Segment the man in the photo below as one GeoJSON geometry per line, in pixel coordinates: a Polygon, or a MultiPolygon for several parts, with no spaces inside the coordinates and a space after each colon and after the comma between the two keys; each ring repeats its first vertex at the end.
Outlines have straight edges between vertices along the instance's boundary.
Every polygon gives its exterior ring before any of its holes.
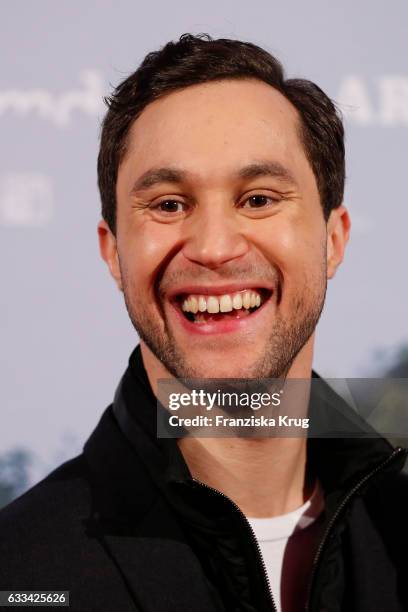
{"type": "MultiPolygon", "coordinates": [[[[343,126],[330,99],[314,84],[305,80],[285,80],[279,61],[250,43],[187,35],[145,58],[141,66],[114,91],[103,126],[98,166],[103,219],[98,227],[101,254],[125,300],[129,316],[141,339],[110,406],[79,456],[65,464],[0,514],[0,589],[69,590],[72,610],[215,611],[400,611],[408,609],[405,574],[407,486],[401,472],[406,453],[379,436],[322,439],[309,437],[186,437],[175,440],[156,437],[156,399],[159,379],[311,379],[315,328],[323,306],[327,284],[342,261],[350,229],[349,214],[342,203],[344,182],[343,126]]],[[[330,432],[343,422],[355,422],[351,412],[328,387],[319,405],[330,432]]]]}

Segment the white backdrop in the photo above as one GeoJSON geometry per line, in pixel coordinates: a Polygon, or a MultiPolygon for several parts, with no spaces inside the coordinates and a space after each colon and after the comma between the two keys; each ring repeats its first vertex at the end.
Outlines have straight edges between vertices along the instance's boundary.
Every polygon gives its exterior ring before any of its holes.
{"type": "Polygon", "coordinates": [[[0,26],[0,228],[2,292],[0,306],[1,362],[0,453],[21,446],[36,454],[34,478],[79,449],[112,396],[129,354],[137,340],[122,302],[97,254],[96,225],[99,218],[99,201],[96,186],[96,161],[100,120],[103,114],[102,96],[134,69],[146,53],[185,32],[207,32],[216,37],[238,38],[258,43],[281,58],[289,75],[313,79],[339,104],[346,116],[348,174],[346,197],[354,221],[353,232],[345,264],[330,286],[325,312],[319,327],[314,367],[323,375],[343,377],[373,374],[376,351],[389,349],[407,341],[407,255],[408,199],[406,186],[408,121],[408,6],[405,1],[344,0],[340,4],[322,0],[306,2],[259,0],[251,4],[242,0],[164,1],[54,0],[2,0],[0,26]]]}

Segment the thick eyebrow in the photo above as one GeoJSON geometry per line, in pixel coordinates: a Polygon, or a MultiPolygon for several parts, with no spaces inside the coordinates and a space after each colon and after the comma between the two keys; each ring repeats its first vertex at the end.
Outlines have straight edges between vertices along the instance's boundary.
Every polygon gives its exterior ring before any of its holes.
{"type": "Polygon", "coordinates": [[[168,167],[163,167],[159,168],[154,168],[147,171],[140,176],[135,182],[130,193],[132,194],[136,192],[145,190],[161,183],[167,183],[180,184],[185,178],[187,174],[186,172],[168,167]]]}
{"type": "Polygon", "coordinates": [[[264,161],[253,163],[248,165],[239,170],[238,175],[240,178],[251,179],[261,177],[268,177],[277,178],[291,185],[298,185],[292,173],[288,169],[278,162],[264,161]]]}
{"type": "MultiPolygon", "coordinates": [[[[148,189],[158,184],[165,183],[180,184],[187,179],[191,174],[185,171],[168,167],[151,168],[141,175],[135,182],[131,190],[131,194],[148,189]]],[[[261,177],[270,177],[277,178],[289,184],[293,185],[297,184],[291,172],[278,162],[262,161],[252,163],[240,169],[236,174],[237,178],[250,179],[261,177]]]]}

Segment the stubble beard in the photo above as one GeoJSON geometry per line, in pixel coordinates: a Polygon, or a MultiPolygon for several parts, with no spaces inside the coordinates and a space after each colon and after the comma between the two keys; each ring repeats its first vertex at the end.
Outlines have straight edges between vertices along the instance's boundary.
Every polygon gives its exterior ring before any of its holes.
{"type": "MultiPolygon", "coordinates": [[[[265,341],[265,351],[251,365],[243,370],[237,370],[226,376],[221,373],[204,371],[190,363],[188,353],[179,347],[165,315],[163,315],[164,328],[149,317],[148,308],[136,297],[138,293],[122,268],[122,276],[123,290],[126,307],[131,321],[137,333],[155,356],[175,378],[246,378],[250,379],[285,378],[296,356],[310,338],[319,320],[324,304],[327,286],[326,271],[326,256],[315,278],[304,283],[303,289],[299,291],[293,301],[291,320],[285,320],[280,312],[277,312],[269,335],[265,341]],[[308,295],[311,290],[312,296],[308,295]]],[[[241,350],[237,343],[237,351],[241,350]]]]}

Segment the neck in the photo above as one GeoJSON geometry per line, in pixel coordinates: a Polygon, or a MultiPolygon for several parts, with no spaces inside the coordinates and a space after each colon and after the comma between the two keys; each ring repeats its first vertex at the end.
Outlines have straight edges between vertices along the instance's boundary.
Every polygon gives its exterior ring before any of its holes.
{"type": "Polygon", "coordinates": [[[305,474],[306,456],[306,444],[304,439],[290,438],[260,439],[214,438],[184,438],[179,441],[179,446],[193,476],[198,480],[222,492],[238,505],[244,514],[249,517],[271,517],[287,513],[301,506],[311,493],[312,484],[305,474]]]}
{"type": "MultiPolygon", "coordinates": [[[[183,438],[178,441],[179,447],[193,477],[225,494],[238,505],[244,514],[249,517],[271,517],[287,513],[301,506],[311,495],[313,484],[312,476],[306,473],[306,436],[286,438],[281,437],[267,438],[183,438]]],[[[289,371],[288,378],[310,379],[313,350],[313,336],[298,354],[289,371]]],[[[142,341],[141,347],[144,364],[153,391],[157,394],[157,378],[170,378],[169,373],[142,341]]],[[[309,397],[307,393],[302,400],[303,405],[298,407],[297,414],[307,415],[309,397]]]]}

